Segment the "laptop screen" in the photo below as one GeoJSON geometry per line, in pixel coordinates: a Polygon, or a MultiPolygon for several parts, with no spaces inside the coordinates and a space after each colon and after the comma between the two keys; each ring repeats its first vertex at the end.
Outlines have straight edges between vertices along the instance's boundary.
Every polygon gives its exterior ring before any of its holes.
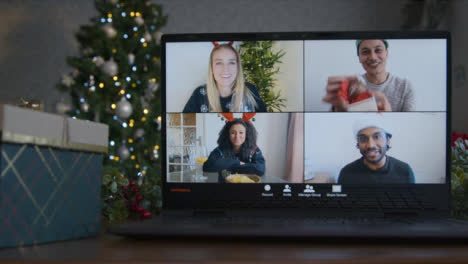
{"type": "Polygon", "coordinates": [[[168,197],[195,197],[194,201],[204,201],[228,196],[280,200],[286,197],[322,197],[343,194],[354,188],[376,189],[381,187],[396,188],[418,186],[422,188],[439,188],[446,195],[448,183],[448,160],[449,38],[447,32],[338,32],[302,33],[191,34],[164,35],[163,40],[163,86],[165,117],[163,153],[165,157],[164,193],[166,201],[168,197]],[[210,197],[199,195],[210,191],[210,197]]]}

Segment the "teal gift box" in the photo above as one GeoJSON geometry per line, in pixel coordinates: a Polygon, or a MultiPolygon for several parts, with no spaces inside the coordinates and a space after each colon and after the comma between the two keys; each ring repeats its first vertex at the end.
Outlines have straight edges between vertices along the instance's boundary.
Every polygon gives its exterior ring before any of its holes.
{"type": "Polygon", "coordinates": [[[87,237],[97,235],[100,229],[101,215],[101,201],[100,194],[103,154],[107,152],[108,126],[98,123],[74,119],[62,116],[6,105],[0,105],[0,131],[1,135],[0,148],[0,247],[10,247],[87,237]]]}

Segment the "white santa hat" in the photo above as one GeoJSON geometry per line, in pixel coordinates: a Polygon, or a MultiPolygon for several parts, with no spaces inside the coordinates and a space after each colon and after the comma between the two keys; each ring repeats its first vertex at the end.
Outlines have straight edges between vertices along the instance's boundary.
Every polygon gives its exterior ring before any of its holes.
{"type": "Polygon", "coordinates": [[[380,117],[375,117],[357,120],[353,125],[353,130],[354,136],[356,139],[360,131],[364,129],[373,127],[374,128],[379,128],[383,130],[389,137],[392,137],[392,134],[388,130],[384,128],[380,119],[383,117],[378,116],[380,117]]]}

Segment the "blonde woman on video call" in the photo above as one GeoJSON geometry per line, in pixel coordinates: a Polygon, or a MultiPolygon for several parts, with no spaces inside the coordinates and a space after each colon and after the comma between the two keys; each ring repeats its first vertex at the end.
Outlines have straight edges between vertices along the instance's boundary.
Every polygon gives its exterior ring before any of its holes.
{"type": "Polygon", "coordinates": [[[220,112],[266,112],[266,107],[257,90],[253,85],[246,82],[244,80],[240,56],[236,49],[232,46],[232,42],[225,44],[219,44],[213,41],[214,47],[210,55],[207,81],[206,85],[199,86],[194,91],[183,109],[183,113],[220,112]]]}

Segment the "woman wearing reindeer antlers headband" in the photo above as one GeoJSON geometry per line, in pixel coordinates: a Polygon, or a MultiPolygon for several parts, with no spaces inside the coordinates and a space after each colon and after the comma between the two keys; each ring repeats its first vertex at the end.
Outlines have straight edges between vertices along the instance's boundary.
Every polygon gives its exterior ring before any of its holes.
{"type": "Polygon", "coordinates": [[[220,132],[219,137],[217,141],[218,145],[210,154],[207,161],[203,165],[203,171],[210,172],[218,172],[224,170],[228,170],[233,173],[255,174],[261,176],[265,174],[265,160],[261,151],[256,144],[257,132],[251,121],[255,113],[244,113],[242,118],[234,118],[233,113],[224,113],[222,114],[226,119],[226,123],[220,132]]]}
{"type": "Polygon", "coordinates": [[[183,110],[184,113],[217,112],[266,112],[266,107],[257,90],[253,85],[245,82],[239,53],[232,45],[232,41],[227,44],[219,44],[213,41],[214,47],[210,55],[208,73],[207,83],[195,89],[183,110]]]}

